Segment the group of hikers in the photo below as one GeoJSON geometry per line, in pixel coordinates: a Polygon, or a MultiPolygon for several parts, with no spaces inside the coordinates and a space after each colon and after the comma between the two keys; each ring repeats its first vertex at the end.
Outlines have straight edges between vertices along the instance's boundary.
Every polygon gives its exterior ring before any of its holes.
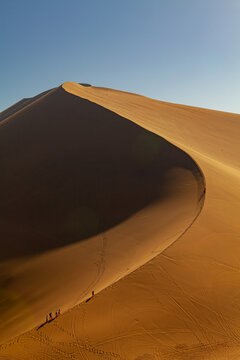
{"type": "MultiPolygon", "coordinates": [[[[47,316],[46,314],[46,323],[50,322],[56,318],[61,315],[60,310],[61,309],[59,309],[55,311],[55,316],[54,318],[51,311],[47,316]]],[[[93,298],[95,294],[93,290],[92,292],[92,296],[85,301],[87,302],[92,298],[93,298]]]]}
{"type": "MultiPolygon", "coordinates": [[[[52,321],[54,318],[52,314],[52,312],[51,312],[47,315],[46,316],[46,323],[52,321]]],[[[60,309],[59,309],[55,311],[55,317],[56,319],[59,315],[60,317],[60,309]]]]}

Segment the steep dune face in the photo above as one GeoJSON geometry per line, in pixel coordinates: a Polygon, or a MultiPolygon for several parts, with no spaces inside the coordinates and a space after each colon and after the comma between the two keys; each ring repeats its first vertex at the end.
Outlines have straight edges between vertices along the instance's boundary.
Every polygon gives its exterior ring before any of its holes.
{"type": "Polygon", "coordinates": [[[185,153],[159,136],[148,131],[110,110],[68,92],[60,87],[37,99],[5,119],[0,126],[0,159],[1,169],[0,190],[1,206],[0,231],[2,239],[0,253],[0,338],[2,342],[39,324],[44,320],[45,314],[58,308],[66,310],[87,298],[93,288],[96,293],[125,276],[167,248],[188,229],[199,214],[203,205],[205,188],[204,177],[196,163],[185,153]]]}

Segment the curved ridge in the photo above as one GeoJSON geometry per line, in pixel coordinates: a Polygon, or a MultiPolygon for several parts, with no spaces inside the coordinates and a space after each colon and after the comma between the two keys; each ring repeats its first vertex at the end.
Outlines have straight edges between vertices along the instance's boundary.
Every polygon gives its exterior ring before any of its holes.
{"type": "MultiPolygon", "coordinates": [[[[22,307],[18,322],[18,329],[25,330],[30,329],[38,323],[49,307],[59,307],[68,309],[86,298],[90,289],[89,284],[98,292],[138,268],[168,247],[186,231],[200,213],[205,198],[205,181],[202,172],[193,160],[184,152],[157,135],[150,132],[108,109],[87,100],[69,94],[61,87],[28,106],[28,112],[21,111],[0,129],[1,151],[5,177],[1,179],[1,198],[5,208],[5,213],[1,220],[1,231],[6,240],[5,247],[1,249],[2,263],[1,279],[4,290],[2,294],[15,308],[22,307]],[[63,279],[66,287],[62,288],[62,282],[56,285],[56,277],[63,279]],[[18,294],[13,299],[11,294],[17,290],[18,294]],[[12,177],[10,169],[14,168],[15,172],[12,177]],[[48,274],[47,284],[44,272],[48,274]],[[14,261],[18,265],[12,268],[14,261]],[[84,228],[81,221],[84,217],[84,228]],[[31,314],[34,310],[34,321],[31,314]],[[15,245],[20,243],[21,247],[15,245]]],[[[6,339],[16,334],[15,323],[10,324],[6,333],[6,323],[11,317],[9,309],[5,309],[6,318],[1,321],[0,334],[6,339]]]]}

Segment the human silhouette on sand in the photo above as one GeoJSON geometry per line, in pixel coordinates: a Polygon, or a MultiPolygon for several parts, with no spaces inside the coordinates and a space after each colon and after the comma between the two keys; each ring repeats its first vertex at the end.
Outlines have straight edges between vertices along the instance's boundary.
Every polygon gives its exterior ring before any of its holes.
{"type": "Polygon", "coordinates": [[[95,295],[94,290],[92,292],[92,296],[90,297],[85,301],[86,303],[90,301],[94,296],[95,295]]]}
{"type": "Polygon", "coordinates": [[[52,312],[50,312],[50,313],[46,315],[46,321],[37,328],[37,330],[38,330],[44,326],[45,325],[49,323],[55,319],[60,316],[61,312],[60,314],[60,309],[59,309],[55,311],[55,317],[52,316],[52,312]]]}

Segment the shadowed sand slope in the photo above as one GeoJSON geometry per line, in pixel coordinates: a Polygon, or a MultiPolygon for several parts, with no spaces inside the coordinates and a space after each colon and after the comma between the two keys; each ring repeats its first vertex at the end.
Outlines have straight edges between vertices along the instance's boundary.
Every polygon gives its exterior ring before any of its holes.
{"type": "MultiPolygon", "coordinates": [[[[0,232],[2,241],[0,247],[0,338],[2,342],[40,324],[44,320],[45,314],[58,308],[67,310],[87,298],[93,288],[96,293],[125,276],[161,252],[187,231],[200,212],[204,201],[205,185],[203,174],[190,156],[158,135],[152,133],[124,117],[100,105],[69,92],[60,86],[25,107],[12,113],[0,124],[0,162],[1,166],[0,191],[1,205],[0,232]]],[[[76,85],[81,89],[92,88],[76,85]]]]}
{"type": "Polygon", "coordinates": [[[1,164],[2,174],[0,182],[2,215],[0,221],[1,236],[5,238],[6,242],[1,250],[0,257],[2,259],[38,253],[85,239],[111,228],[153,202],[163,200],[166,196],[165,174],[172,168],[182,168],[193,172],[197,180],[202,176],[190,157],[160,137],[147,131],[110,111],[95,104],[66,93],[60,88],[45,99],[8,121],[1,129],[1,164]]]}

